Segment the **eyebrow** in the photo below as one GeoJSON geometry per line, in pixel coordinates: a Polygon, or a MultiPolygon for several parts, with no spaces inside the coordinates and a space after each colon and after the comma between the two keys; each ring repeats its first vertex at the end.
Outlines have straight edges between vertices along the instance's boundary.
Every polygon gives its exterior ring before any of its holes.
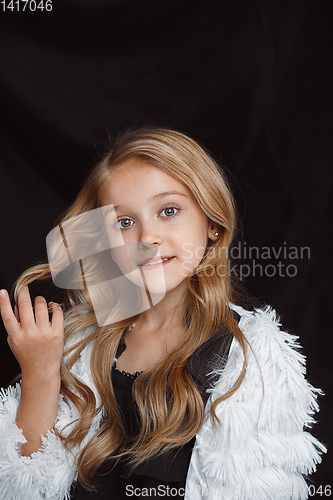
{"type": "MultiPolygon", "coordinates": [[[[171,195],[176,195],[180,196],[189,197],[185,194],[177,191],[167,191],[169,192],[165,192],[159,193],[148,199],[150,200],[147,201],[153,201],[157,198],[162,198],[171,195]]],[[[122,205],[118,205],[114,207],[114,210],[122,207],[122,205]]]]}

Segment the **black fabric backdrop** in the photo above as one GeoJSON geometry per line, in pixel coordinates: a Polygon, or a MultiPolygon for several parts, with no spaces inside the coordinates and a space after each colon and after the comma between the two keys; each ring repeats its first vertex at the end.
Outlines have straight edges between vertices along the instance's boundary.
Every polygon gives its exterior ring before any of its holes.
{"type": "MultiPolygon", "coordinates": [[[[172,127],[189,134],[203,143],[226,167],[238,203],[245,247],[284,249],[310,247],[310,255],[297,259],[281,256],[255,261],[263,265],[284,265],[274,277],[261,276],[257,267],[244,282],[250,293],[277,309],[285,328],[298,335],[308,358],[307,376],[311,383],[324,389],[327,397],[319,399],[322,410],[314,433],[326,443],[330,444],[331,400],[331,302],[329,292],[331,190],[331,48],[328,2],[243,0],[209,2],[105,0],[53,0],[53,11],[20,12],[2,9],[0,16],[1,63],[0,68],[1,113],[0,194],[0,286],[10,290],[16,278],[29,266],[46,259],[45,237],[78,191],[81,183],[112,135],[130,125],[151,124],[172,127]],[[296,276],[282,276],[289,264],[296,265],[296,276]]],[[[6,386],[19,369],[7,345],[5,331],[1,324],[1,385],[6,386]]],[[[329,453],[313,478],[316,486],[330,484],[330,459],[329,453]]],[[[49,301],[62,295],[51,283],[30,286],[33,295],[43,293],[49,301]]],[[[251,258],[241,262],[252,265],[251,258]]]]}

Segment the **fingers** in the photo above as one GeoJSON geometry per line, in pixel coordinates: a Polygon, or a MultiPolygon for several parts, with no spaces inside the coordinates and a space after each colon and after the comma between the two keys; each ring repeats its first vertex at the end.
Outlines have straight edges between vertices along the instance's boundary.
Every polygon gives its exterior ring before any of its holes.
{"type": "Polygon", "coordinates": [[[28,327],[33,328],[35,324],[35,320],[32,305],[29,291],[28,286],[24,286],[20,291],[18,295],[17,304],[19,313],[20,321],[22,328],[24,329],[28,327]]]}
{"type": "Polygon", "coordinates": [[[15,317],[18,322],[19,323],[20,323],[19,312],[16,304],[15,303],[14,309],[14,313],[15,317]]]}
{"type": "Polygon", "coordinates": [[[35,299],[35,320],[37,327],[41,328],[41,329],[45,328],[49,326],[49,316],[47,304],[45,298],[41,296],[37,296],[35,299]]]}
{"type": "Polygon", "coordinates": [[[0,290],[0,304],[1,316],[6,330],[9,335],[16,332],[20,330],[20,326],[14,314],[13,310],[11,306],[10,301],[8,294],[6,290],[0,290]]]}
{"type": "Polygon", "coordinates": [[[63,328],[63,322],[64,320],[63,315],[63,311],[60,305],[56,303],[50,301],[49,305],[51,306],[52,312],[52,316],[51,323],[52,327],[57,328],[63,328]]]}
{"type": "Polygon", "coordinates": [[[49,310],[45,299],[41,296],[35,297],[35,313],[33,310],[29,290],[27,285],[20,290],[18,297],[18,306],[15,305],[15,310],[12,309],[7,291],[2,289],[0,292],[0,306],[1,316],[8,335],[14,334],[20,332],[35,331],[36,327],[39,331],[46,332],[49,327],[61,330],[63,329],[63,311],[59,304],[52,302],[49,304],[52,311],[52,318],[50,324],[49,317],[49,310]]]}

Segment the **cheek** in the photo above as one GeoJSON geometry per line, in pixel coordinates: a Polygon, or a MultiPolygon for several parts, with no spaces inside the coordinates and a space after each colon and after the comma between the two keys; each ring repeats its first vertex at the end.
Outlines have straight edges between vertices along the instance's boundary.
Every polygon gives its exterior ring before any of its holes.
{"type": "Polygon", "coordinates": [[[182,243],[180,249],[180,254],[182,261],[192,265],[192,267],[196,267],[199,264],[203,257],[206,249],[205,240],[204,238],[199,238],[198,235],[192,237],[184,238],[184,235],[182,235],[182,243]]]}

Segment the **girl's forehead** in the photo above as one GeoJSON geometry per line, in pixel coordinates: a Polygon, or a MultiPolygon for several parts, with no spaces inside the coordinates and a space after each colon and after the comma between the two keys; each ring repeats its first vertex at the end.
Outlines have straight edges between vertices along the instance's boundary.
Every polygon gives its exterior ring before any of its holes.
{"type": "Polygon", "coordinates": [[[134,192],[139,192],[143,194],[158,194],[158,191],[177,190],[191,197],[191,192],[185,184],[162,169],[150,163],[139,160],[130,160],[110,170],[109,176],[103,184],[100,191],[100,197],[110,196],[110,195],[118,197],[120,193],[129,195],[134,192]]]}

